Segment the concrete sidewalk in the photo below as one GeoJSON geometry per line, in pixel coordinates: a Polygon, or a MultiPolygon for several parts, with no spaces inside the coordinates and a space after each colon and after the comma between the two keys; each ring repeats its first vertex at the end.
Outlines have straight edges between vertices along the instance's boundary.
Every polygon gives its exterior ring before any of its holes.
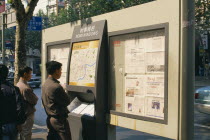
{"type": "Polygon", "coordinates": [[[47,132],[43,133],[33,133],[32,136],[32,140],[46,140],[47,132]]]}

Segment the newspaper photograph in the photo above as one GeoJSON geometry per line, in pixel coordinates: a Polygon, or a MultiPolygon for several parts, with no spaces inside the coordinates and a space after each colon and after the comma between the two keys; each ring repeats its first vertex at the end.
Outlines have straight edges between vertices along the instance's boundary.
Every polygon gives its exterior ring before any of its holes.
{"type": "Polygon", "coordinates": [[[125,100],[125,112],[131,114],[133,113],[134,97],[126,97],[125,100]]]}
{"type": "Polygon", "coordinates": [[[134,97],[126,97],[125,100],[125,112],[131,114],[143,116],[145,115],[145,110],[144,112],[145,108],[144,110],[145,106],[145,102],[144,104],[145,100],[144,97],[140,96],[136,96],[134,97]]]}
{"type": "Polygon", "coordinates": [[[164,98],[152,97],[146,97],[145,100],[145,116],[154,118],[163,119],[164,119],[164,98]]]}
{"type": "Polygon", "coordinates": [[[151,53],[146,53],[146,73],[163,73],[165,69],[165,52],[149,52],[151,53]]]}
{"type": "Polygon", "coordinates": [[[145,82],[145,76],[133,75],[128,75],[130,76],[126,76],[125,79],[125,86],[126,96],[129,97],[133,97],[137,95],[140,96],[144,96],[145,94],[145,85],[144,80],[145,82]]]}

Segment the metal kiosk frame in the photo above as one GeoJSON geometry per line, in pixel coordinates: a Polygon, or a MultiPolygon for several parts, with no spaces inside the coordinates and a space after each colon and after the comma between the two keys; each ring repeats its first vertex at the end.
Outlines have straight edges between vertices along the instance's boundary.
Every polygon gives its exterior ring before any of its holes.
{"type": "Polygon", "coordinates": [[[67,77],[67,83],[69,83],[67,86],[67,90],[70,95],[71,101],[76,97],[83,102],[90,103],[94,103],[95,108],[95,112],[94,117],[92,117],[85,115],[73,113],[69,113],[69,121],[72,137],[73,140],[88,139],[92,140],[97,139],[103,140],[107,139],[107,126],[106,122],[107,104],[108,99],[107,90],[107,68],[106,70],[108,57],[107,55],[108,45],[107,21],[105,20],[102,21],[94,22],[90,24],[84,24],[80,26],[75,26],[70,47],[70,51],[68,64],[67,77]],[[89,41],[93,41],[95,40],[99,40],[97,59],[96,58],[95,79],[95,86],[89,87],[91,86],[70,85],[70,68],[71,64],[73,44],[75,43],[89,41]],[[90,28],[93,27],[91,31],[86,29],[90,28]],[[91,34],[91,32],[95,32],[95,34],[91,34]]]}

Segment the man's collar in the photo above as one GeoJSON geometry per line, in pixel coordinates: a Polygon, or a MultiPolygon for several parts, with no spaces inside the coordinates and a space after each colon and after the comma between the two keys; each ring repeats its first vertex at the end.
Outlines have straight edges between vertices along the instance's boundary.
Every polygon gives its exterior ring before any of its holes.
{"type": "Polygon", "coordinates": [[[27,81],[24,80],[20,78],[19,81],[20,82],[27,84],[27,81]]]}
{"type": "Polygon", "coordinates": [[[58,83],[60,83],[58,80],[52,77],[48,77],[48,79],[52,80],[58,83]]]}

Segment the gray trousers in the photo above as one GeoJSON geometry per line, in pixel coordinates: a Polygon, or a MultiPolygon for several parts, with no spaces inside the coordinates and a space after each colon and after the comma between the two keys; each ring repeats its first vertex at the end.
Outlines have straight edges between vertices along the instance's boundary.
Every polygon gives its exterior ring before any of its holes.
{"type": "Polygon", "coordinates": [[[22,126],[22,131],[20,133],[20,140],[31,140],[32,133],[32,129],[34,122],[34,113],[28,116],[27,117],[26,121],[25,122],[22,126]]]}

